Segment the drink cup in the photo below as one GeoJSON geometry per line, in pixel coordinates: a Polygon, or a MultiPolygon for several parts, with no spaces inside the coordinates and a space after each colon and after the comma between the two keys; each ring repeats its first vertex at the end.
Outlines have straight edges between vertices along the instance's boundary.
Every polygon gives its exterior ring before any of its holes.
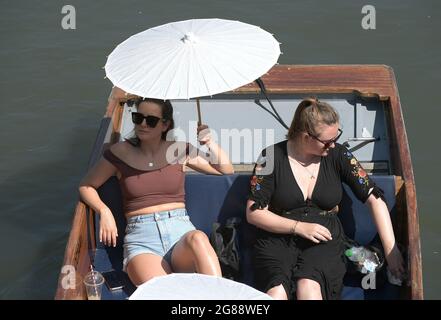
{"type": "Polygon", "coordinates": [[[88,299],[89,300],[101,300],[101,295],[102,289],[104,282],[104,277],[97,271],[90,271],[90,272],[86,274],[83,281],[85,286],[88,299]]]}

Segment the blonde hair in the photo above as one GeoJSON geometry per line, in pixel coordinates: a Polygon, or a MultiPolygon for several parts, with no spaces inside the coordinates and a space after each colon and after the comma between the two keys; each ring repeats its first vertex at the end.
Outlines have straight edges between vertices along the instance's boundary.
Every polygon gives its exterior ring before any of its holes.
{"type": "Polygon", "coordinates": [[[289,139],[293,139],[303,132],[316,136],[317,136],[321,133],[316,130],[321,125],[333,125],[339,122],[339,116],[335,109],[328,103],[320,101],[316,98],[306,98],[298,105],[288,132],[286,137],[289,139]]]}

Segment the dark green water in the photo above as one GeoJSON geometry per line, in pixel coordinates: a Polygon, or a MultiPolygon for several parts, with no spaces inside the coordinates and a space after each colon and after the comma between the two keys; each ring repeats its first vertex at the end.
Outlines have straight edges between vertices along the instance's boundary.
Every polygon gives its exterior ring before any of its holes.
{"type": "Polygon", "coordinates": [[[151,27],[173,21],[214,17],[238,20],[259,26],[272,33],[282,44],[281,64],[386,64],[392,66],[397,78],[415,174],[420,218],[425,299],[441,299],[441,277],[437,274],[441,263],[441,216],[438,212],[436,199],[439,195],[440,174],[437,167],[440,162],[439,136],[441,65],[441,3],[435,0],[427,1],[396,0],[392,1],[296,1],[292,0],[272,1],[247,0],[201,1],[192,0],[180,1],[21,1],[1,0],[0,23],[0,151],[0,241],[2,248],[0,259],[0,299],[53,299],[77,196],[77,186],[84,172],[112,84],[103,78],[106,57],[116,45],[131,35],[151,27]],[[376,30],[361,29],[361,9],[366,4],[375,5],[377,17],[376,30]],[[63,30],[61,9],[66,3],[76,7],[76,30],[63,30]]]}

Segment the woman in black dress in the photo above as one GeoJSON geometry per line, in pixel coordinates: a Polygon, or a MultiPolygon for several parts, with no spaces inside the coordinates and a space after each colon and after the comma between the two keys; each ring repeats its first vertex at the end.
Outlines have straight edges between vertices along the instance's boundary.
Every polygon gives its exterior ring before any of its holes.
{"type": "Polygon", "coordinates": [[[258,288],[277,299],[339,299],[343,285],[343,277],[346,271],[344,258],[343,229],[336,214],[343,195],[342,181],[348,184],[358,199],[370,208],[382,242],[389,268],[394,276],[401,277],[404,270],[402,256],[397,247],[387,206],[382,198],[382,192],[368,176],[354,156],[343,146],[336,142],[341,134],[338,114],[329,104],[313,99],[306,99],[299,104],[287,136],[288,139],[264,149],[256,165],[251,181],[251,189],[247,206],[247,221],[258,228],[258,234],[254,248],[255,279],[258,288]]]}

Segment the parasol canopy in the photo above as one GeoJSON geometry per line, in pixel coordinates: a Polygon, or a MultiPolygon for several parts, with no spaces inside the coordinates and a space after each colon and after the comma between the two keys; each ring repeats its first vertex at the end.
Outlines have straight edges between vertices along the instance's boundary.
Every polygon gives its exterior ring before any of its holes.
{"type": "Polygon", "coordinates": [[[168,275],[156,277],[139,286],[128,300],[273,300],[270,296],[251,287],[242,283],[219,277],[193,273],[173,273],[168,275]]]}
{"type": "Polygon", "coordinates": [[[257,26],[241,22],[221,19],[194,19],[185,21],[173,22],[152,28],[134,35],[118,45],[108,57],[105,67],[106,76],[116,86],[129,93],[144,97],[163,99],[188,99],[197,97],[208,96],[236,89],[255,80],[267,72],[275,65],[280,54],[279,42],[271,34],[257,26]]]}

